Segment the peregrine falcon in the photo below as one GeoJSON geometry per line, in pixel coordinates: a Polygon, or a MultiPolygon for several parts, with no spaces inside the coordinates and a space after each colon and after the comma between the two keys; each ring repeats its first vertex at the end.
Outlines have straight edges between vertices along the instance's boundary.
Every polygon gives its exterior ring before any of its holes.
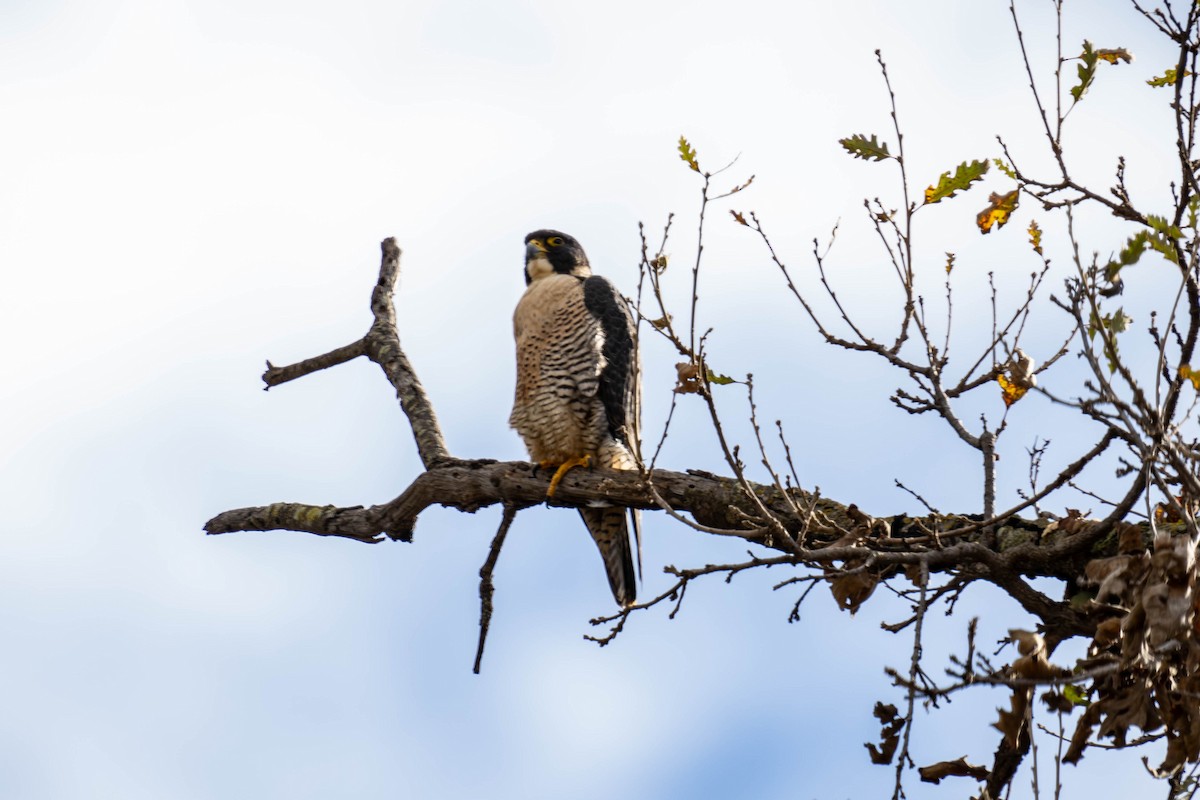
{"type": "MultiPolygon", "coordinates": [[[[544,468],[557,467],[547,495],[552,496],[565,472],[575,466],[593,465],[611,469],[636,469],[640,413],[640,371],[633,320],[623,299],[609,280],[592,274],[585,252],[574,238],[558,231],[539,230],[525,236],[525,279],[527,287],[514,313],[517,365],[515,400],[509,423],[521,436],[532,459],[544,468]]],[[[636,596],[634,562],[624,508],[582,508],[578,509],[603,558],[613,596],[623,608],[634,604],[636,596]]],[[[640,513],[631,509],[630,514],[640,559],[640,513]]]]}

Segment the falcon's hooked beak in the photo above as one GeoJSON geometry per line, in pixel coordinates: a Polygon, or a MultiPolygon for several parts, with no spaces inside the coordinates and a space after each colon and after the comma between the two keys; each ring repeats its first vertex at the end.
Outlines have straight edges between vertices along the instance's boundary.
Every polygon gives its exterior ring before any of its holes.
{"type": "Polygon", "coordinates": [[[526,246],[526,264],[525,271],[527,284],[538,278],[545,277],[554,273],[553,267],[546,256],[548,249],[542,241],[536,238],[529,240],[526,246]]]}

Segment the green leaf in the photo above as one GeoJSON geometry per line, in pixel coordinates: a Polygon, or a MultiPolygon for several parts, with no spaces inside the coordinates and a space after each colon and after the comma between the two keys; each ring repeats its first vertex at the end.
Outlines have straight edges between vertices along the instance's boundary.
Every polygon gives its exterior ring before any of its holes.
{"type": "Polygon", "coordinates": [[[677,148],[681,158],[693,171],[700,172],[700,168],[697,161],[697,155],[695,150],[686,139],[684,136],[680,136],[677,148]]]}
{"type": "Polygon", "coordinates": [[[1075,102],[1078,102],[1087,91],[1094,79],[1098,60],[1097,54],[1090,41],[1085,40],[1083,44],[1083,51],[1079,58],[1082,62],[1077,68],[1077,74],[1080,80],[1079,84],[1070,90],[1075,102]]]}
{"type": "MultiPolygon", "coordinates": [[[[1170,68],[1160,77],[1156,77],[1146,81],[1149,86],[1156,88],[1160,88],[1175,85],[1179,79],[1175,68],[1170,68]]],[[[1185,70],[1184,77],[1189,76],[1193,73],[1185,70]]]]}
{"type": "Polygon", "coordinates": [[[1089,339],[1094,340],[1096,334],[1102,329],[1107,330],[1111,335],[1103,338],[1103,350],[1111,373],[1117,371],[1118,351],[1115,335],[1126,331],[1133,322],[1132,318],[1125,314],[1123,308],[1119,308],[1116,312],[1099,317],[1097,312],[1092,312],[1089,322],[1088,331],[1089,339]]]}
{"type": "Polygon", "coordinates": [[[1155,215],[1147,215],[1147,222],[1152,229],[1158,233],[1173,239],[1177,239],[1182,237],[1182,231],[1177,227],[1171,224],[1166,218],[1155,215]]]}
{"type": "Polygon", "coordinates": [[[936,186],[929,186],[925,191],[925,204],[932,204],[954,196],[959,191],[964,191],[970,188],[971,184],[981,180],[988,170],[990,165],[987,161],[974,160],[970,162],[963,162],[957,168],[953,176],[949,171],[942,173],[936,186]]]}
{"type": "Polygon", "coordinates": [[[1011,179],[1016,180],[1017,176],[1015,170],[1006,162],[1000,158],[994,158],[993,162],[1002,173],[1011,179]]]}
{"type": "Polygon", "coordinates": [[[1106,266],[1104,272],[1106,280],[1111,283],[1115,282],[1121,269],[1134,264],[1139,260],[1145,251],[1150,233],[1143,230],[1128,239],[1126,245],[1119,254],[1117,259],[1111,260],[1106,266]]]}
{"type": "Polygon", "coordinates": [[[1096,312],[1092,312],[1089,322],[1089,338],[1094,339],[1096,333],[1102,329],[1106,329],[1113,333],[1121,333],[1128,329],[1133,320],[1124,311],[1122,306],[1115,312],[1099,317],[1096,312]]]}
{"type": "Polygon", "coordinates": [[[893,156],[889,153],[886,142],[879,142],[876,135],[872,134],[869,139],[865,135],[857,134],[837,141],[853,156],[867,160],[880,161],[893,156]]]}
{"type": "Polygon", "coordinates": [[[1108,282],[1114,282],[1120,270],[1137,262],[1144,253],[1147,247],[1159,253],[1169,262],[1178,265],[1177,241],[1183,237],[1182,230],[1161,216],[1147,215],[1147,220],[1150,230],[1143,230],[1130,237],[1117,259],[1112,260],[1106,265],[1104,273],[1108,282]]]}
{"type": "Polygon", "coordinates": [[[718,374],[714,372],[709,368],[706,368],[706,378],[709,383],[720,385],[729,385],[737,382],[736,380],[728,376],[718,374]]]}
{"type": "Polygon", "coordinates": [[[1087,700],[1085,691],[1079,686],[1074,684],[1065,684],[1062,688],[1062,693],[1065,698],[1074,705],[1079,706],[1084,706],[1089,705],[1089,701],[1087,700]]]}

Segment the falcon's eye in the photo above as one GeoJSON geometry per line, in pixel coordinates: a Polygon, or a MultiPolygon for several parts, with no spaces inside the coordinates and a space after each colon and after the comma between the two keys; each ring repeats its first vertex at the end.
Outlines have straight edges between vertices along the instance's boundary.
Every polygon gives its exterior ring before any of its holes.
{"type": "Polygon", "coordinates": [[[563,245],[563,238],[555,236],[547,239],[547,244],[553,247],[557,247],[563,245]]]}

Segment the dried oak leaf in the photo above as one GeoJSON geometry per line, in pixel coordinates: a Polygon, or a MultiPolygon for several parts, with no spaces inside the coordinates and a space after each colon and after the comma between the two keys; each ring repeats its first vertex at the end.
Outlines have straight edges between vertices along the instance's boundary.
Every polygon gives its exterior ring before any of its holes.
{"type": "Polygon", "coordinates": [[[1118,552],[1124,554],[1143,553],[1147,549],[1142,530],[1138,525],[1130,523],[1117,523],[1119,534],[1118,552]]]}
{"type": "Polygon", "coordinates": [[[1162,726],[1162,721],[1154,707],[1150,686],[1143,682],[1124,686],[1094,703],[1088,710],[1097,709],[1102,718],[1097,736],[1101,738],[1112,738],[1117,746],[1125,746],[1129,727],[1135,727],[1144,732],[1151,732],[1162,726]]]}
{"type": "MultiPolygon", "coordinates": [[[[1014,677],[1033,680],[1043,680],[1068,676],[1069,671],[1048,662],[1044,637],[1034,632],[1018,629],[1010,629],[1009,638],[1016,643],[1021,656],[1007,670],[1014,677]]],[[[1002,732],[1009,747],[1017,747],[1027,716],[1030,701],[1033,695],[1032,686],[1017,686],[1013,691],[1010,701],[1010,709],[999,709],[999,720],[992,725],[1002,732]]]]}
{"type": "Polygon", "coordinates": [[[1095,648],[1099,651],[1105,650],[1120,640],[1123,617],[1113,617],[1103,621],[1097,625],[1096,631],[1093,642],[1095,648]]]}
{"type": "Polygon", "coordinates": [[[1048,690],[1041,695],[1041,699],[1050,711],[1058,713],[1069,713],[1073,711],[1076,704],[1062,692],[1054,690],[1048,690]]]}
{"type": "Polygon", "coordinates": [[[1007,744],[1016,749],[1027,715],[1030,691],[1023,688],[1016,689],[1010,699],[1011,709],[997,709],[999,713],[999,720],[992,725],[1002,733],[1007,744]]]}
{"type": "Polygon", "coordinates": [[[699,369],[694,363],[688,362],[681,362],[676,364],[677,374],[677,384],[673,392],[682,394],[691,393],[698,393],[700,389],[699,375],[700,375],[699,369]]]}
{"type": "Polygon", "coordinates": [[[1010,640],[1017,644],[1019,653],[1023,656],[1045,655],[1045,643],[1043,637],[1035,632],[1019,629],[1010,629],[1008,632],[1010,640]]]}
{"type": "Polygon", "coordinates": [[[1146,641],[1149,646],[1154,648],[1178,637],[1190,628],[1192,620],[1192,598],[1187,586],[1170,586],[1164,582],[1144,587],[1142,593],[1141,602],[1144,609],[1147,627],[1146,641]]]}
{"type": "Polygon", "coordinates": [[[1093,521],[1085,518],[1082,512],[1077,509],[1067,509],[1067,515],[1065,518],[1058,520],[1058,524],[1057,529],[1069,535],[1079,533],[1092,525],[1093,521]]]}
{"type": "Polygon", "coordinates": [[[968,764],[965,756],[953,761],[946,761],[919,768],[918,772],[922,781],[937,784],[943,778],[953,776],[971,777],[978,781],[986,780],[990,773],[987,768],[968,764]]]}
{"type": "Polygon", "coordinates": [[[1166,777],[1176,773],[1185,763],[1200,761],[1200,718],[1194,700],[1200,685],[1200,675],[1192,672],[1178,685],[1178,692],[1170,692],[1163,700],[1163,716],[1168,732],[1168,743],[1167,752],[1163,762],[1157,769],[1147,768],[1158,777],[1166,777]]]}
{"type": "Polygon", "coordinates": [[[1140,583],[1145,567],[1145,559],[1139,556],[1129,555],[1119,555],[1107,558],[1094,559],[1085,565],[1085,579],[1091,584],[1099,584],[1095,599],[1099,603],[1111,603],[1128,607],[1133,605],[1133,599],[1129,592],[1130,586],[1140,583]]]}
{"type": "Polygon", "coordinates": [[[865,743],[864,747],[868,749],[872,763],[883,765],[891,763],[899,743],[899,737],[904,725],[904,719],[899,716],[897,707],[877,701],[874,708],[873,714],[881,723],[881,740],[878,747],[873,743],[865,743]]]}
{"type": "Polygon", "coordinates": [[[1195,559],[1195,549],[1188,536],[1160,535],[1155,540],[1153,554],[1151,558],[1152,568],[1172,584],[1179,584],[1187,581],[1193,570],[1195,559]]]}
{"type": "Polygon", "coordinates": [[[1036,361],[1020,348],[1016,348],[1011,358],[1006,366],[1009,377],[1014,384],[1025,389],[1033,388],[1037,385],[1036,376],[1036,361]]]}
{"type": "Polygon", "coordinates": [[[879,582],[878,576],[868,572],[859,572],[851,574],[828,578],[831,588],[832,595],[841,609],[850,611],[852,615],[856,613],[860,606],[871,596],[879,582]]]}
{"type": "Polygon", "coordinates": [[[1090,741],[1093,730],[1099,719],[1101,714],[1098,704],[1092,704],[1084,713],[1078,722],[1067,751],[1063,758],[1064,763],[1075,764],[1082,759],[1084,751],[1090,741]]]}

